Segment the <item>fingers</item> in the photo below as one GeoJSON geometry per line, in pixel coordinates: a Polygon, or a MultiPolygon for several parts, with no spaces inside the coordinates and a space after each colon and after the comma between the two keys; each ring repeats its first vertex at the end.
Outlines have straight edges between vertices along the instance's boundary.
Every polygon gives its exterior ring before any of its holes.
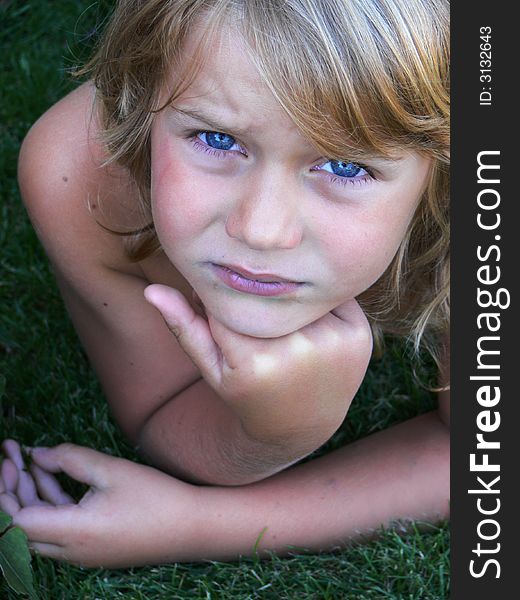
{"type": "Polygon", "coordinates": [[[12,515],[13,519],[13,525],[21,527],[24,531],[32,544],[36,543],[55,544],[60,546],[70,533],[74,530],[79,518],[80,518],[78,513],[81,509],[76,505],[68,506],[46,506],[33,506],[22,508],[12,515]]]}
{"type": "MultiPolygon", "coordinates": [[[[52,473],[62,472],[76,480],[99,489],[106,488],[112,471],[111,466],[113,462],[120,460],[92,449],[68,443],[65,443],[51,448],[32,448],[30,454],[33,461],[37,466],[46,471],[52,473]]],[[[45,481],[44,486],[49,491],[50,480],[41,475],[40,479],[45,481]]],[[[117,467],[115,471],[117,476],[117,467]]]]}
{"type": "MultiPolygon", "coordinates": [[[[66,559],[64,549],[59,542],[63,535],[63,531],[67,526],[63,526],[64,517],[62,513],[63,509],[52,507],[37,507],[21,508],[13,493],[0,494],[0,509],[12,516],[12,525],[23,529],[29,540],[29,549],[33,552],[50,558],[61,559],[66,559]]],[[[70,523],[70,518],[66,515],[66,523],[70,523]]]]}
{"type": "Polygon", "coordinates": [[[8,492],[15,492],[18,484],[18,469],[11,459],[7,458],[3,460],[0,469],[0,473],[3,484],[3,488],[8,492]]]}
{"type": "Polygon", "coordinates": [[[64,492],[56,478],[51,474],[34,464],[31,464],[30,469],[32,474],[41,498],[54,505],[72,504],[75,501],[65,492],[64,492]]]}
{"type": "Polygon", "coordinates": [[[21,451],[20,444],[14,440],[10,439],[5,439],[1,446],[1,447],[5,455],[14,463],[18,470],[23,470],[25,467],[24,462],[21,451]]]}
{"type": "Polygon", "coordinates": [[[368,357],[372,354],[373,340],[372,330],[365,314],[355,299],[351,299],[342,304],[330,313],[339,320],[343,326],[343,330],[345,334],[345,340],[359,348],[365,348],[368,357]]]}
{"type": "Polygon", "coordinates": [[[53,505],[61,505],[74,503],[73,499],[64,491],[56,478],[34,463],[30,465],[29,472],[26,470],[21,450],[20,444],[13,440],[5,440],[0,447],[9,458],[4,459],[0,471],[0,494],[7,494],[2,501],[6,508],[12,512],[18,511],[21,507],[53,505]]]}
{"type": "Polygon", "coordinates": [[[356,299],[349,299],[331,311],[332,314],[346,323],[353,325],[358,325],[363,323],[366,321],[366,317],[356,299]]]}
{"type": "Polygon", "coordinates": [[[218,379],[220,371],[221,355],[219,348],[214,340],[207,322],[204,318],[196,313],[181,293],[164,285],[155,284],[147,287],[144,292],[146,300],[160,311],[166,323],[183,349],[193,361],[206,379],[211,380],[218,379]]]}
{"type": "Polygon", "coordinates": [[[18,483],[16,492],[19,501],[22,507],[37,505],[45,505],[46,503],[39,498],[35,484],[35,483],[31,475],[25,471],[19,471],[18,483]]]}
{"type": "Polygon", "coordinates": [[[57,560],[66,560],[65,553],[63,547],[55,544],[51,544],[42,542],[29,542],[29,547],[30,551],[34,553],[45,557],[50,558],[57,560]]]}
{"type": "MultiPolygon", "coordinates": [[[[6,457],[2,462],[0,469],[0,492],[10,492],[14,497],[19,483],[19,472],[24,469],[24,463],[19,444],[15,440],[7,439],[0,445],[6,457]]],[[[9,498],[5,500],[9,507],[12,503],[9,498]]]]}
{"type": "Polygon", "coordinates": [[[207,316],[205,307],[197,293],[193,289],[192,291],[192,299],[195,306],[195,311],[201,316],[207,320],[207,316]]]}
{"type": "Polygon", "coordinates": [[[18,513],[20,509],[20,505],[17,496],[12,492],[5,492],[0,495],[0,509],[12,517],[14,517],[18,513]]]}

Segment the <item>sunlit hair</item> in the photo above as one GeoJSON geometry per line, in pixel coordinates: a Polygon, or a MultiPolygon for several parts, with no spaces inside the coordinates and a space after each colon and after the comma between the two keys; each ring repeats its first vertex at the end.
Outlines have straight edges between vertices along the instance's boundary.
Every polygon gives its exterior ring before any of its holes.
{"type": "Polygon", "coordinates": [[[390,156],[404,150],[415,150],[433,159],[428,186],[397,254],[386,273],[358,299],[370,319],[377,344],[384,332],[408,336],[417,348],[430,338],[425,333],[442,334],[447,328],[449,317],[449,190],[448,176],[449,136],[449,9],[447,0],[119,0],[93,58],[79,73],[93,75],[104,140],[110,154],[109,160],[127,168],[139,190],[143,225],[126,238],[129,258],[140,261],[161,249],[150,216],[150,132],[155,113],[179,97],[189,86],[201,68],[215,34],[230,22],[243,34],[249,55],[266,84],[305,137],[327,158],[362,162],[371,156],[390,156]],[[183,43],[196,25],[204,31],[192,61],[182,61],[183,43]],[[172,72],[176,75],[170,98],[160,104],[160,93],[172,72]]]}

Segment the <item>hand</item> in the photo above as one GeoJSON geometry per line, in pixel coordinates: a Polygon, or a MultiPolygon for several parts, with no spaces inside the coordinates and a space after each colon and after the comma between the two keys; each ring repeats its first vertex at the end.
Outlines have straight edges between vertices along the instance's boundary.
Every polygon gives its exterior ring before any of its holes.
{"type": "Polygon", "coordinates": [[[55,478],[41,469],[34,462],[30,466],[28,471],[25,466],[25,461],[19,444],[15,440],[7,439],[2,443],[1,448],[5,456],[0,468],[0,507],[10,514],[19,510],[21,506],[36,505],[40,506],[69,504],[73,503],[72,498],[63,491],[55,478]],[[34,479],[38,480],[42,498],[37,495],[34,479]]]}
{"type": "Polygon", "coordinates": [[[256,338],[232,332],[208,313],[207,320],[195,312],[179,291],[156,284],[146,288],[145,296],[160,312],[184,350],[199,369],[205,380],[222,399],[240,418],[246,433],[257,440],[292,446],[295,456],[309,453],[328,439],[341,423],[366,371],[372,348],[372,336],[366,318],[356,300],[350,300],[316,321],[295,332],[279,338],[256,338]]]}
{"type": "Polygon", "coordinates": [[[2,446],[6,457],[2,463],[0,483],[0,508],[13,517],[13,524],[21,527],[27,535],[31,549],[44,556],[64,560],[85,566],[99,566],[115,568],[191,559],[190,540],[194,540],[192,528],[197,521],[197,488],[149,467],[106,455],[90,449],[69,444],[62,444],[53,448],[36,448],[29,450],[32,461],[29,471],[25,471],[19,445],[14,440],[6,440],[2,446]],[[63,472],[91,487],[77,504],[65,493],[52,473],[63,472]]]}

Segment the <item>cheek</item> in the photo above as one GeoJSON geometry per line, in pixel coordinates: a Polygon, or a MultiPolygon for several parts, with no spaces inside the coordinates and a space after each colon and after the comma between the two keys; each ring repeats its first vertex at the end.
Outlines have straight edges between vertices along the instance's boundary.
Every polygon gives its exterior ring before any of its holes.
{"type": "Polygon", "coordinates": [[[203,183],[200,176],[190,172],[180,161],[173,160],[167,151],[158,155],[152,163],[151,195],[153,219],[159,238],[162,242],[174,239],[178,241],[186,238],[190,238],[198,231],[206,227],[210,218],[208,211],[210,190],[203,183]]]}
{"type": "Polygon", "coordinates": [[[339,226],[332,230],[324,242],[332,271],[338,281],[343,281],[350,290],[355,290],[355,296],[369,287],[382,275],[393,259],[405,234],[409,219],[407,215],[398,219],[388,215],[378,216],[371,215],[359,216],[350,215],[349,224],[343,227],[339,226]]]}

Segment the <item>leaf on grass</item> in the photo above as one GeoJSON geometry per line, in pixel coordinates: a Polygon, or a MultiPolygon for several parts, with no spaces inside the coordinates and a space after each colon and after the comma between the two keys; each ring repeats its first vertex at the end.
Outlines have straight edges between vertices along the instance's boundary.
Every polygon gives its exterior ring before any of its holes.
{"type": "Polygon", "coordinates": [[[0,534],[4,532],[9,526],[11,524],[12,520],[11,516],[6,513],[2,511],[0,511],[0,534]]]}
{"type": "Polygon", "coordinates": [[[8,583],[12,589],[19,593],[27,594],[32,600],[37,598],[32,581],[31,559],[27,544],[27,538],[23,530],[18,527],[13,527],[0,537],[0,567],[8,583]]]}

